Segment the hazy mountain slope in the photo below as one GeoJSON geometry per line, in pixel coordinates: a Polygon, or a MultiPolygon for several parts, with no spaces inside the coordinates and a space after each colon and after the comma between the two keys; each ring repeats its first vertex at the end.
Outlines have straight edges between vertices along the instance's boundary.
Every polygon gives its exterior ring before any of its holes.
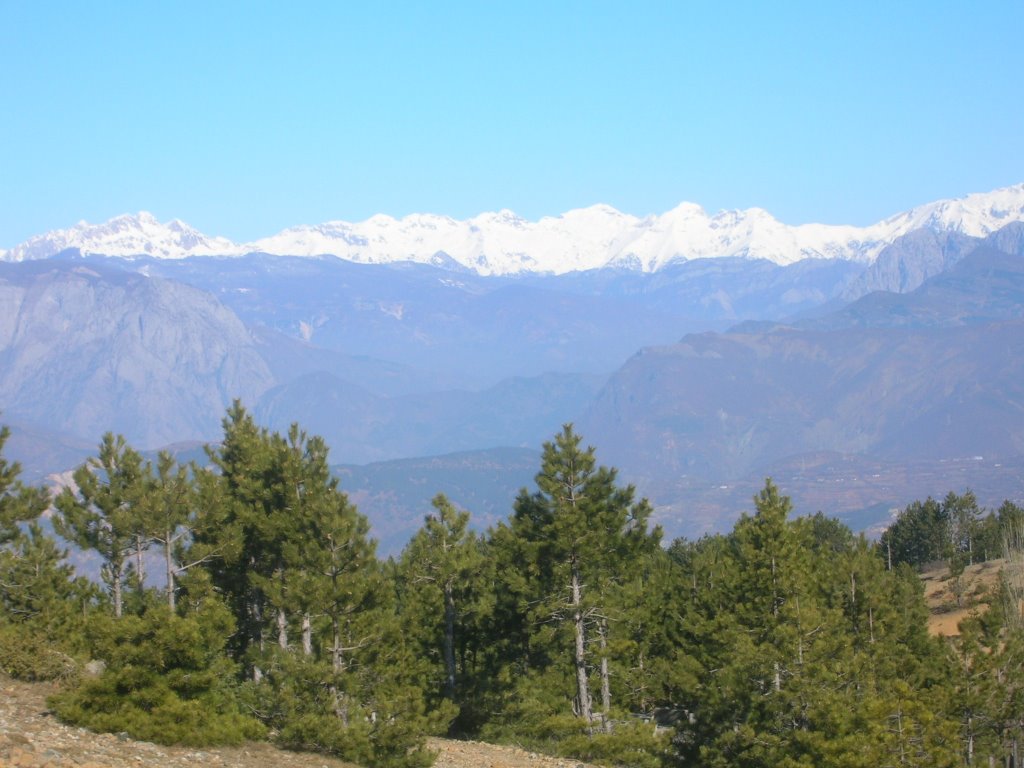
{"type": "Polygon", "coordinates": [[[800,321],[797,327],[821,330],[860,327],[947,327],[1012,319],[1024,317],[1024,257],[994,248],[988,241],[983,241],[953,266],[925,282],[918,289],[906,294],[878,291],[867,295],[839,310],[823,317],[800,321]]]}
{"type": "MultiPolygon", "coordinates": [[[[534,376],[550,371],[608,372],[618,366],[641,346],[669,343],[688,332],[725,328],[745,318],[779,319],[810,310],[836,298],[862,267],[849,262],[808,260],[784,268],[764,260],[707,259],[677,264],[652,274],[620,270],[596,270],[556,276],[480,277],[422,265],[359,265],[335,259],[303,259],[254,255],[236,259],[192,259],[170,262],[145,259],[135,267],[212,291],[250,325],[265,326],[313,347],[400,364],[415,375],[420,389],[480,388],[512,376],[534,376]]],[[[335,366],[324,368],[376,392],[382,389],[335,366]]]]}
{"type": "MultiPolygon", "coordinates": [[[[258,350],[278,382],[289,382],[299,377],[317,373],[326,373],[343,380],[353,382],[370,391],[386,396],[396,396],[435,389],[458,386],[460,382],[458,375],[441,372],[423,371],[401,363],[363,355],[351,355],[318,346],[259,324],[248,326],[256,342],[258,350]]],[[[388,350],[381,350],[382,355],[388,350]]]]}
{"type": "Polygon", "coordinates": [[[471,512],[473,528],[482,530],[508,518],[518,490],[531,486],[540,466],[540,444],[536,448],[502,448],[375,463],[362,466],[341,465],[333,467],[343,488],[372,523],[374,536],[380,540],[379,552],[392,555],[400,552],[423,522],[424,516],[432,512],[431,499],[439,492],[445,493],[454,504],[471,512]]]}
{"type": "MultiPolygon", "coordinates": [[[[602,451],[604,460],[619,467],[675,516],[674,528],[688,530],[686,503],[699,507],[704,526],[735,509],[731,489],[739,483],[748,491],[766,474],[785,475],[806,492],[833,474],[832,465],[847,463],[834,482],[864,484],[864,471],[879,479],[852,496],[860,504],[902,505],[910,501],[905,492],[930,483],[936,495],[948,490],[941,463],[985,460],[963,465],[957,477],[970,485],[973,477],[1008,494],[1024,495],[1024,475],[1019,475],[1024,442],[1024,259],[983,246],[961,259],[957,265],[908,294],[873,293],[830,316],[792,326],[691,335],[674,345],[643,350],[613,375],[578,426],[602,451]],[[722,486],[721,500],[714,502],[708,490],[722,486]],[[797,466],[813,466],[820,476],[808,476],[797,466]]],[[[834,486],[828,505],[841,512],[845,503],[834,486]]]]}
{"type": "MultiPolygon", "coordinates": [[[[584,436],[602,449],[602,460],[617,466],[676,519],[669,529],[694,533],[686,500],[695,492],[745,483],[744,501],[756,488],[758,477],[803,474],[796,484],[814,485],[816,478],[792,469],[802,464],[821,466],[820,455],[859,457],[860,467],[838,481],[857,479],[868,467],[882,462],[888,475],[856,500],[890,507],[909,503],[908,488],[932,485],[928,493],[943,494],[951,481],[939,468],[942,463],[979,456],[1012,467],[1024,452],[1024,321],[943,329],[863,329],[822,332],[779,329],[767,334],[709,334],[690,337],[675,346],[645,350],[616,373],[578,425],[584,436]],[[919,482],[921,471],[932,477],[927,483],[919,482]]],[[[721,506],[704,512],[706,520],[695,528],[727,523],[737,507],[721,506]]],[[[851,512],[832,486],[832,496],[818,500],[828,512],[851,512]]],[[[1016,474],[1004,492],[1015,498],[1024,494],[1024,476],[1016,474]]],[[[979,476],[967,475],[962,482],[980,486],[979,476]]]]}
{"type": "Polygon", "coordinates": [[[178,283],[57,260],[24,265],[4,265],[0,273],[0,407],[9,418],[27,420],[61,433],[94,440],[107,430],[120,432],[143,448],[178,440],[215,437],[224,409],[235,396],[251,402],[274,382],[243,323],[209,294],[178,283]]]}
{"type": "Polygon", "coordinates": [[[677,346],[644,350],[619,371],[594,403],[581,424],[612,461],[632,470],[646,466],[662,471],[696,473],[711,480],[734,479],[786,456],[822,450],[850,453],[870,452],[889,458],[899,455],[938,458],[981,453],[1014,454],[1024,449],[1024,322],[1016,322],[944,330],[877,329],[827,332],[780,330],[765,334],[708,334],[689,337],[677,346]]]}
{"type": "Polygon", "coordinates": [[[995,249],[1012,255],[1024,256],[1024,222],[1011,222],[988,236],[985,241],[995,249]]]}
{"type": "MultiPolygon", "coordinates": [[[[540,375],[548,371],[607,372],[621,364],[639,345],[668,342],[704,323],[690,319],[689,307],[647,307],[643,295],[621,296],[566,290],[560,284],[459,274],[435,267],[411,264],[361,265],[334,259],[315,260],[251,255],[240,259],[193,259],[177,262],[144,262],[143,269],[210,290],[249,324],[265,326],[321,349],[397,363],[419,374],[419,390],[488,387],[507,377],[540,375]]],[[[336,369],[332,371],[363,386],[365,380],[348,377],[336,369]]]]}
{"type": "Polygon", "coordinates": [[[414,456],[425,456],[497,446],[537,447],[564,423],[574,419],[582,412],[603,382],[602,377],[567,374],[549,374],[537,377],[509,379],[482,391],[448,390],[393,397],[381,397],[324,372],[303,376],[267,392],[253,409],[258,421],[282,432],[295,421],[322,435],[332,447],[332,461],[362,463],[414,456]]]}
{"type": "Polygon", "coordinates": [[[0,413],[0,423],[10,428],[10,437],[4,448],[4,458],[17,459],[22,469],[20,477],[25,483],[40,483],[49,474],[77,466],[90,456],[95,454],[99,439],[93,440],[78,438],[33,424],[9,418],[6,413],[0,413]]]}
{"type": "Polygon", "coordinates": [[[954,231],[936,231],[928,229],[918,229],[900,237],[881,251],[873,263],[844,290],[843,297],[848,300],[853,300],[873,291],[884,291],[902,293],[915,289],[927,279],[940,273],[954,264],[964,255],[978,246],[982,240],[954,231]]]}
{"type": "Polygon", "coordinates": [[[918,287],[926,280],[947,270],[980,246],[985,245],[994,250],[1013,255],[1024,255],[1024,222],[1010,222],[984,238],[968,236],[958,231],[936,231],[925,228],[915,230],[899,238],[881,252],[875,261],[861,275],[850,281],[843,293],[843,299],[853,300],[873,291],[905,293],[918,287]]]}
{"type": "Polygon", "coordinates": [[[605,269],[551,276],[525,276],[520,279],[528,284],[553,290],[632,301],[647,310],[657,310],[683,317],[690,325],[704,329],[720,327],[748,318],[781,318],[816,307],[839,296],[847,284],[863,272],[864,266],[841,260],[808,259],[786,266],[777,265],[767,260],[722,257],[711,259],[699,259],[671,264],[655,273],[643,273],[622,269],[605,269]]]}

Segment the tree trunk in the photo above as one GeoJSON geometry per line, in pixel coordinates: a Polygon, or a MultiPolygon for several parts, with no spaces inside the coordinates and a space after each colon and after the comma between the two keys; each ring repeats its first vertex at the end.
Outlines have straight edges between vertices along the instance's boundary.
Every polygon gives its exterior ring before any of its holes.
{"type": "Polygon", "coordinates": [[[279,647],[283,650],[287,650],[288,646],[287,623],[287,618],[285,610],[282,608],[278,608],[276,614],[277,614],[278,642],[279,647]]]}
{"type": "Polygon", "coordinates": [[[774,556],[772,556],[771,561],[772,585],[772,605],[771,610],[772,616],[777,618],[779,610],[779,599],[777,577],[776,561],[774,556]]]}
{"type": "Polygon", "coordinates": [[[900,765],[906,765],[907,763],[902,720],[902,710],[901,707],[897,709],[896,717],[899,752],[900,757],[899,762],[900,765]]]}
{"type": "Polygon", "coordinates": [[[582,605],[582,590],[579,569],[574,556],[571,566],[571,604],[573,611],[575,642],[575,660],[578,694],[579,714],[588,724],[592,723],[592,705],[589,690],[588,675],[586,665],[586,648],[585,629],[582,605]]]}
{"type": "Polygon", "coordinates": [[[455,626],[456,612],[452,585],[447,581],[444,585],[444,618],[445,626],[444,649],[444,657],[446,673],[445,690],[445,696],[450,700],[454,701],[455,695],[456,671],[455,656],[455,626]]]}
{"type": "MultiPolygon", "coordinates": [[[[332,616],[332,648],[331,652],[333,673],[337,676],[344,670],[340,630],[340,623],[337,616],[332,616]]],[[[339,691],[335,682],[331,683],[330,690],[333,701],[335,715],[342,723],[345,728],[349,726],[348,708],[344,697],[339,691]]]]}
{"type": "Polygon", "coordinates": [[[175,589],[175,572],[172,549],[172,531],[166,531],[164,541],[165,564],[166,566],[167,593],[168,607],[173,614],[176,608],[175,589]]]}
{"type": "Polygon", "coordinates": [[[608,733],[612,733],[611,710],[611,700],[610,681],[609,662],[607,654],[607,620],[602,618],[598,626],[601,655],[600,673],[601,681],[602,711],[604,730],[608,733]]]}
{"type": "Polygon", "coordinates": [[[143,552],[144,550],[142,536],[136,533],[135,537],[136,547],[135,551],[136,569],[136,576],[140,593],[143,591],[145,578],[143,558],[143,552]]]}
{"type": "Polygon", "coordinates": [[[278,597],[282,604],[276,610],[276,620],[278,632],[278,645],[283,650],[288,650],[288,637],[287,614],[283,604],[287,599],[288,591],[286,586],[284,569],[279,566],[276,571],[276,575],[280,585],[280,594],[278,597]]]}
{"type": "MultiPolygon", "coordinates": [[[[257,646],[261,655],[264,653],[264,636],[263,613],[262,606],[259,597],[254,595],[249,605],[249,609],[253,624],[250,642],[257,646]]],[[[257,665],[254,665],[252,672],[254,682],[260,682],[263,676],[261,668],[257,665]]]]}
{"type": "Polygon", "coordinates": [[[302,619],[302,647],[304,656],[311,657],[313,652],[312,643],[312,635],[311,618],[309,612],[304,612],[302,619]]]}
{"type": "Polygon", "coordinates": [[[344,668],[340,632],[340,623],[337,616],[332,616],[332,669],[335,674],[340,673],[344,668]]]}
{"type": "Polygon", "coordinates": [[[973,764],[974,750],[973,717],[969,716],[967,718],[967,732],[966,755],[966,764],[969,766],[973,764]]]}
{"type": "Polygon", "coordinates": [[[122,618],[123,608],[122,583],[124,568],[123,562],[119,560],[111,563],[112,593],[114,604],[114,613],[116,618],[122,618]]]}

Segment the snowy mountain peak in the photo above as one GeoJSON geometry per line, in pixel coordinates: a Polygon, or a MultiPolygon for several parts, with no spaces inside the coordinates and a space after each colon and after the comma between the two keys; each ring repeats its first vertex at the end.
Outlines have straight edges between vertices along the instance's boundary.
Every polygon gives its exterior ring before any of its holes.
{"type": "Polygon", "coordinates": [[[892,217],[886,221],[900,221],[911,229],[923,227],[940,231],[956,231],[973,237],[984,237],[1012,221],[1024,220],[1024,183],[989,192],[971,194],[962,198],[940,201],[916,207],[909,212],[892,217]]]}
{"type": "Polygon", "coordinates": [[[399,219],[380,213],[360,223],[336,221],[294,227],[242,246],[220,237],[208,237],[178,219],[162,224],[150,212],[118,216],[103,224],[80,224],[36,237],[0,254],[0,259],[11,261],[45,258],[72,247],[84,253],[128,257],[146,255],[161,258],[238,255],[255,252],[286,256],[333,256],[360,263],[416,262],[435,265],[441,261],[483,274],[558,273],[611,266],[654,272],[673,261],[720,257],[760,258],[787,265],[807,258],[835,258],[868,262],[898,237],[920,228],[984,236],[1012,221],[1024,221],[1024,184],[922,205],[867,227],[810,224],[785,226],[764,209],[726,210],[710,215],[700,205],[684,202],[663,214],[637,218],[602,203],[529,222],[508,209],[483,213],[464,221],[434,214],[411,214],[399,219]]]}
{"type": "Polygon", "coordinates": [[[117,216],[102,224],[93,224],[83,221],[68,229],[55,231],[32,238],[7,252],[4,260],[19,261],[46,258],[68,249],[78,249],[81,253],[123,257],[148,256],[163,258],[182,258],[193,255],[235,255],[243,250],[225,238],[207,237],[178,219],[162,225],[153,214],[143,211],[135,215],[125,214],[117,216]]]}

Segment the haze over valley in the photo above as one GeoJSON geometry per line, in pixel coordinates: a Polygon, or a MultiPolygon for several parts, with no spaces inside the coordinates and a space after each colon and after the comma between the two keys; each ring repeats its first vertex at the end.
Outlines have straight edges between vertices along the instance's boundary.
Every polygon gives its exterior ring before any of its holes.
{"type": "Polygon", "coordinates": [[[977,489],[985,504],[1024,496],[1022,360],[1024,291],[1024,185],[924,205],[866,228],[782,225],[762,210],[708,214],[692,204],[642,220],[600,206],[530,223],[506,213],[484,214],[468,222],[425,216],[294,228],[246,247],[203,235],[177,220],[165,225],[144,214],[42,235],[7,250],[0,265],[0,408],[14,432],[8,449],[33,478],[66,471],[92,452],[100,435],[110,429],[148,450],[217,440],[226,406],[239,397],[261,424],[283,431],[294,421],[327,440],[345,487],[360,503],[389,552],[402,547],[439,489],[475,512],[480,525],[503,519],[516,488],[529,483],[541,444],[568,421],[655,506],[655,518],[672,536],[727,528],[767,476],[778,478],[803,513],[827,506],[858,529],[876,525],[913,498],[944,491],[936,482],[977,489]]]}

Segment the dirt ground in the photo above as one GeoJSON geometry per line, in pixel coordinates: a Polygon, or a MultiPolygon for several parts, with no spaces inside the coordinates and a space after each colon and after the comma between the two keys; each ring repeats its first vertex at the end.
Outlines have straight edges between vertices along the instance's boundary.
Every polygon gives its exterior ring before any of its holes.
{"type": "MultiPolygon", "coordinates": [[[[351,764],[324,756],[283,751],[263,743],[250,743],[240,747],[202,749],[167,747],[111,734],[98,734],[62,724],[48,712],[45,699],[55,689],[52,685],[22,683],[0,675],[0,768],[124,768],[142,766],[212,766],[216,768],[357,768],[351,764]]],[[[438,751],[436,768],[593,768],[572,760],[563,760],[535,754],[519,749],[474,742],[430,739],[430,747],[438,751]]]]}
{"type": "Polygon", "coordinates": [[[957,605],[954,581],[949,576],[949,569],[945,567],[925,572],[921,577],[925,590],[925,597],[930,613],[928,625],[930,634],[950,637],[959,635],[958,625],[963,619],[988,609],[988,601],[998,585],[1003,560],[992,560],[965,568],[962,578],[961,606],[957,605]]]}

